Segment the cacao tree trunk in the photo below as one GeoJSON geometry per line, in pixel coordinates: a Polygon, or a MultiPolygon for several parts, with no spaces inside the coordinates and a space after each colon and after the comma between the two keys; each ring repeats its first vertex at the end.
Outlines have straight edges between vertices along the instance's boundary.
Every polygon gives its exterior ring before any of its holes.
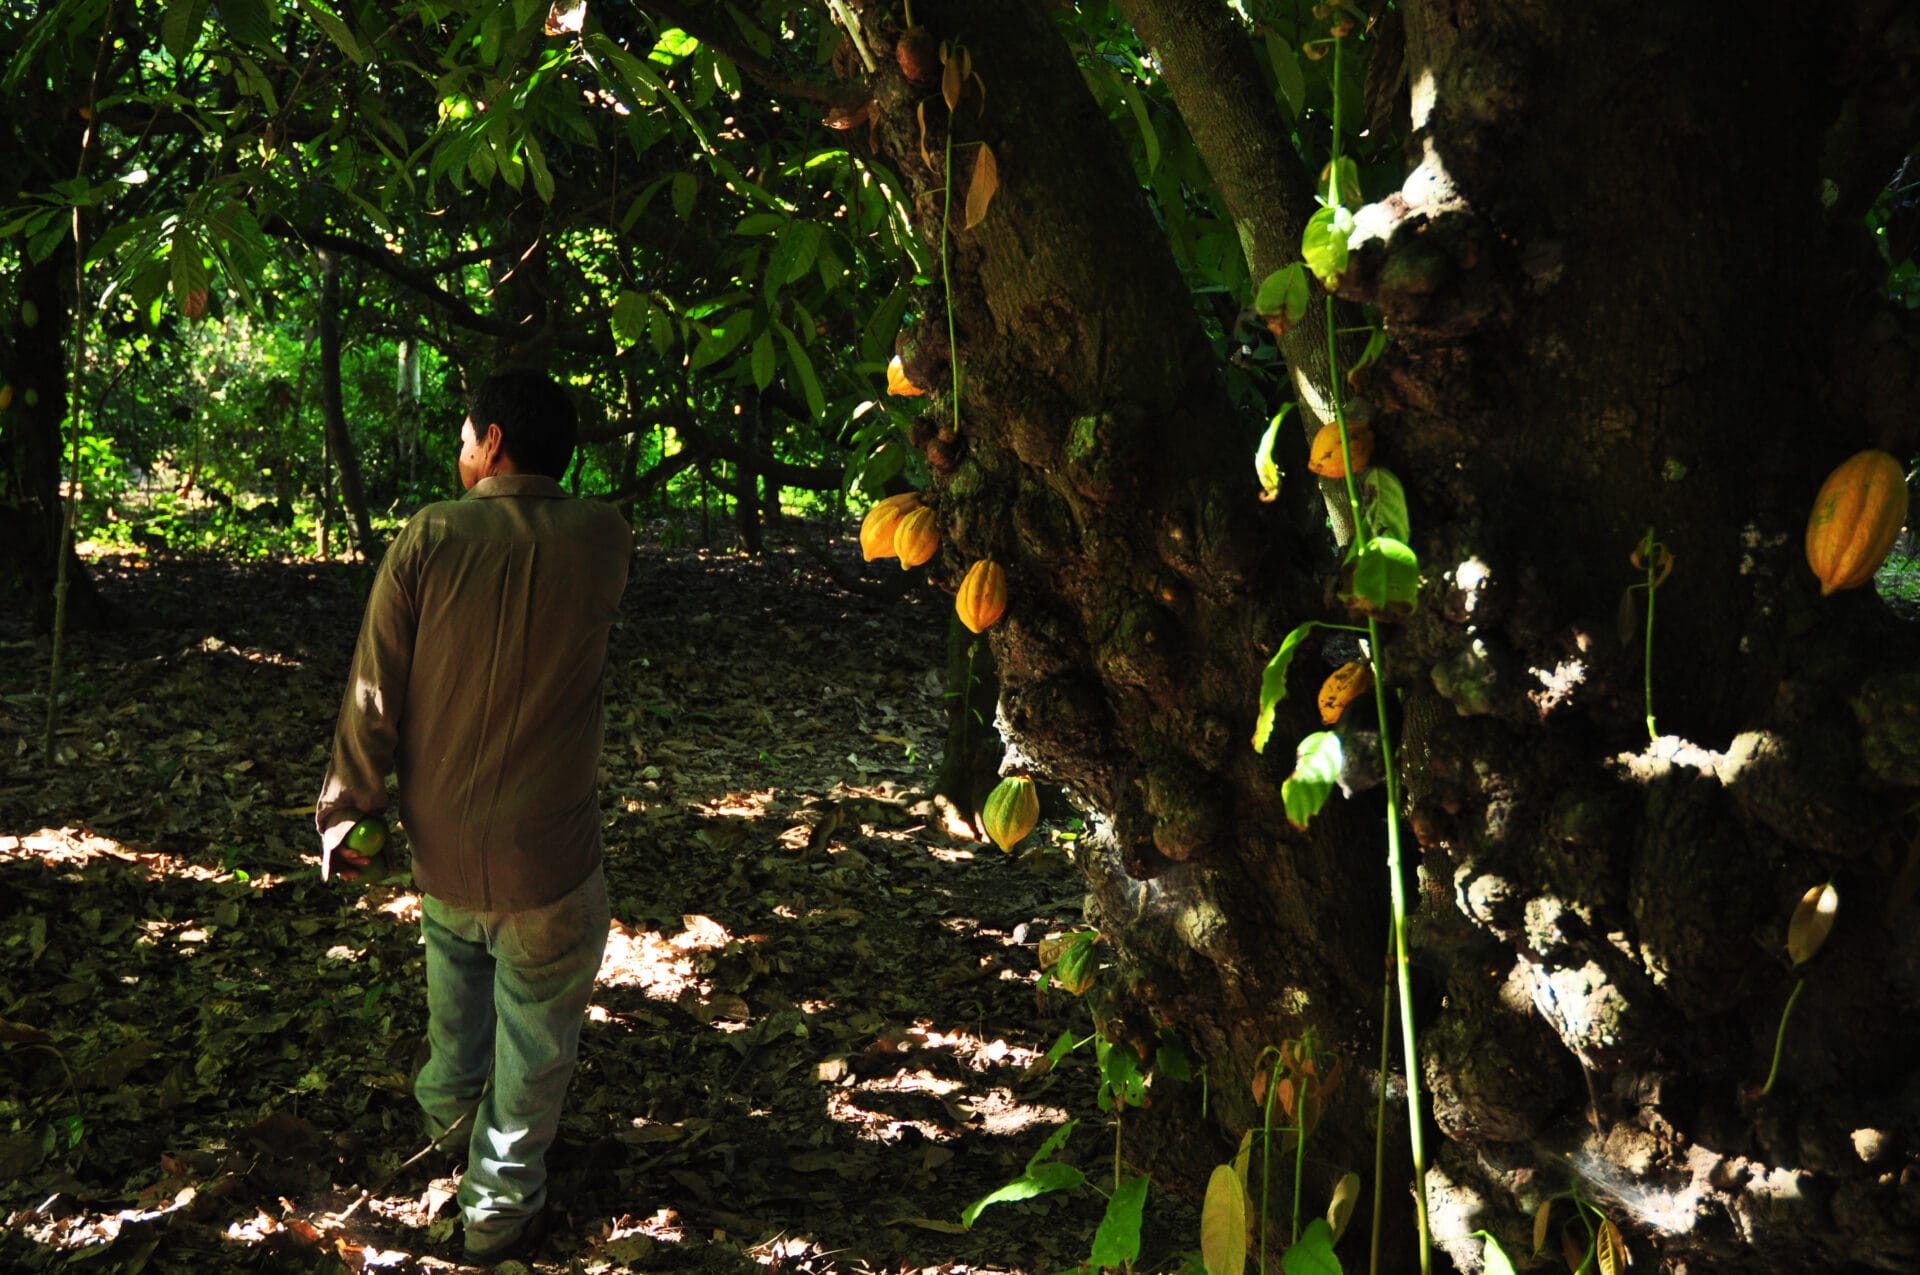
{"type": "Polygon", "coordinates": [[[329,250],[318,251],[322,285],[319,320],[321,355],[321,398],[326,447],[334,462],[340,482],[340,492],[360,554],[369,561],[377,559],[380,550],[375,542],[357,453],[344,414],[341,380],[341,357],[339,257],[329,250]]]}
{"type": "MultiPolygon", "coordinates": [[[[1294,741],[1319,726],[1311,691],[1352,646],[1306,644],[1265,756],[1248,747],[1262,666],[1296,623],[1343,618],[1298,518],[1257,501],[1249,463],[1262,423],[1236,416],[1132,173],[1042,6],[1015,0],[915,5],[936,39],[963,42],[989,92],[955,110],[892,74],[879,79],[875,132],[937,249],[949,179],[959,208],[979,143],[993,147],[1001,183],[983,222],[946,231],[962,391],[958,439],[928,442],[944,546],[930,569],[949,586],[988,553],[1007,569],[1011,607],[991,633],[1011,746],[1084,802],[1106,842],[1083,860],[1115,991],[1103,1031],[1147,1049],[1169,1028],[1208,1070],[1210,1103],[1164,1085],[1148,1118],[1130,1114],[1126,1144],[1164,1183],[1193,1185],[1259,1121],[1248,1081],[1264,1049],[1312,1030],[1346,1068],[1311,1144],[1306,1198],[1319,1201],[1349,1167],[1371,1175],[1385,921],[1384,820],[1403,817],[1418,846],[1415,940],[1423,1118],[1438,1134],[1425,1184],[1437,1243],[1460,1270],[1482,1269],[1482,1227],[1524,1255],[1536,1206],[1574,1187],[1620,1228],[1633,1252],[1673,1270],[1899,1271],[1920,1259],[1920,1074],[1903,1034],[1920,1002],[1920,931],[1902,875],[1920,774],[1920,640],[1869,588],[1823,600],[1800,555],[1801,529],[1822,476],[1860,447],[1915,450],[1913,324],[1873,300],[1878,274],[1858,216],[1915,138],[1913,94],[1896,90],[1920,57],[1912,15],[1878,0],[1822,8],[1403,4],[1413,135],[1407,183],[1362,213],[1342,296],[1379,307],[1393,344],[1360,384],[1383,464],[1405,480],[1424,583],[1417,613],[1385,638],[1387,716],[1399,743],[1407,810],[1391,813],[1364,780],[1298,831],[1281,802],[1294,741]],[[1830,879],[1843,904],[1785,1034],[1784,1079],[1759,1095],[1793,982],[1781,946],[1796,901],[1830,879]],[[1633,556],[1651,528],[1675,560],[1648,613],[1633,556]]],[[[949,418],[946,313],[937,295],[903,343],[909,373],[949,418]]],[[[1405,1128],[1389,1128],[1390,1270],[1412,1270],[1405,1128]]],[[[892,48],[896,18],[869,7],[869,42],[892,48]]]]}

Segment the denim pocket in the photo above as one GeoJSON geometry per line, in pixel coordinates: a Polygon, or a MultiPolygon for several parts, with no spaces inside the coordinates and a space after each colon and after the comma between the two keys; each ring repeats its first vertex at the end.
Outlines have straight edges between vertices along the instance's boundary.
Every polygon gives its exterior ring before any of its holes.
{"type": "Polygon", "coordinates": [[[610,913],[603,869],[597,866],[581,885],[553,903],[525,911],[499,914],[494,934],[494,949],[496,956],[518,964],[541,966],[564,960],[590,942],[603,945],[610,913]]]}

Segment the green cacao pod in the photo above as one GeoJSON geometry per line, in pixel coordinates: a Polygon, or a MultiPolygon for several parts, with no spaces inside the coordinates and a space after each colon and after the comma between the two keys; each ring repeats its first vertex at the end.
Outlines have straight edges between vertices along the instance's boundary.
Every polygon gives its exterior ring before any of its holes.
{"type": "Polygon", "coordinates": [[[1024,776],[1009,776],[1001,781],[987,798],[983,813],[983,825],[990,838],[1004,852],[1009,852],[1034,829],[1039,818],[1039,799],[1037,789],[1032,780],[1024,776]]]}

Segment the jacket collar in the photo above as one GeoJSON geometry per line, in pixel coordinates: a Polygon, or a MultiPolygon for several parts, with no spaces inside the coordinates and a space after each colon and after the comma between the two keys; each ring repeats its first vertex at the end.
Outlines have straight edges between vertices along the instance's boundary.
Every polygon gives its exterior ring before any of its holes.
{"type": "Polygon", "coordinates": [[[482,499],[502,497],[564,498],[568,495],[558,482],[544,475],[530,474],[503,474],[484,478],[463,495],[462,499],[482,499]]]}

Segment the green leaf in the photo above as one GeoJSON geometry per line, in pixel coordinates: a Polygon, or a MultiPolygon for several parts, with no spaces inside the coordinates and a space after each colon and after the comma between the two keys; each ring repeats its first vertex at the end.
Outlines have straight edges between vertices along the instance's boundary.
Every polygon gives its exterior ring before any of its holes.
{"type": "Polygon", "coordinates": [[[333,11],[317,0],[298,0],[299,4],[330,39],[357,64],[366,65],[369,59],[367,53],[362,49],[345,22],[333,11]]]}
{"type": "Polygon", "coordinates": [[[884,363],[889,355],[907,306],[911,300],[911,285],[901,284],[882,302],[862,330],[861,347],[862,357],[871,362],[884,363]]]}
{"type": "Polygon", "coordinates": [[[610,325],[616,342],[622,351],[639,343],[646,335],[651,304],[643,294],[624,289],[618,295],[610,313],[610,325]]]}
{"type": "Polygon", "coordinates": [[[1254,750],[1262,754],[1271,733],[1275,709],[1286,693],[1286,680],[1292,659],[1300,644],[1321,622],[1309,621],[1298,626],[1287,635],[1263,672],[1260,697],[1260,705],[1253,740],[1254,750]]]}
{"type": "Polygon", "coordinates": [[[1360,602],[1368,613],[1379,618],[1403,619],[1413,611],[1419,588],[1419,564],[1414,551],[1400,539],[1375,534],[1362,543],[1347,568],[1347,586],[1342,591],[1343,599],[1360,602]]]}
{"type": "Polygon", "coordinates": [[[1150,177],[1160,163],[1161,151],[1160,140],[1149,115],[1145,100],[1136,85],[1125,76],[1116,74],[1116,81],[1121,95],[1132,113],[1139,131],[1144,151],[1146,172],[1150,177]]]}
{"type": "Polygon", "coordinates": [[[784,325],[776,322],[775,326],[784,340],[788,351],[790,361],[801,382],[803,393],[815,422],[825,418],[825,400],[811,360],[792,331],[784,325]]]}
{"type": "Polygon", "coordinates": [[[1384,468],[1372,467],[1361,478],[1366,523],[1372,534],[1404,542],[1410,540],[1410,521],[1404,488],[1396,476],[1384,468]]]}
{"type": "Polygon", "coordinates": [[[535,191],[543,203],[551,203],[555,192],[555,180],[547,166],[543,153],[535,137],[529,130],[522,133],[523,152],[534,179],[535,191]]]}
{"type": "Polygon", "coordinates": [[[1330,730],[1309,734],[1297,747],[1295,770],[1282,786],[1282,797],[1288,819],[1294,826],[1304,829],[1312,817],[1322,808],[1336,786],[1344,765],[1344,750],[1339,736],[1330,730]]]}
{"type": "Polygon", "coordinates": [[[1485,1243],[1483,1249],[1483,1275],[1516,1275],[1516,1269],[1510,1257],[1505,1252],[1496,1237],[1486,1230],[1479,1230],[1472,1234],[1484,1239],[1485,1243]]]}
{"type": "Polygon", "coordinates": [[[1273,457],[1273,451],[1281,424],[1294,405],[1290,400],[1273,416],[1256,449],[1255,462],[1256,470],[1262,489],[1262,500],[1271,501],[1276,498],[1283,473],[1273,457]]]}
{"type": "Polygon", "coordinates": [[[1321,283],[1330,289],[1335,286],[1348,261],[1348,245],[1353,229],[1353,214],[1344,207],[1322,207],[1311,216],[1302,238],[1302,256],[1307,266],[1321,283]]]}
{"type": "Polygon", "coordinates": [[[1283,1275],[1342,1275],[1341,1265],[1334,1251],[1331,1228],[1324,1218],[1316,1218],[1304,1229],[1299,1238],[1282,1256],[1280,1264],[1283,1275]]]}
{"type": "Polygon", "coordinates": [[[1255,309],[1264,318],[1280,317],[1283,321],[1283,326],[1289,328],[1304,318],[1309,302],[1309,291],[1305,269],[1302,263],[1296,262],[1272,273],[1261,284],[1255,296],[1255,309]]]}
{"type": "Polygon", "coordinates": [[[775,350],[771,329],[762,329],[755,338],[751,353],[751,370],[756,387],[764,391],[772,381],[775,369],[775,350]]]}
{"type": "Polygon", "coordinates": [[[664,308],[653,306],[650,311],[648,319],[650,341],[657,357],[664,357],[673,342],[675,333],[672,318],[664,308]]]}
{"type": "Polygon", "coordinates": [[[744,340],[751,326],[751,313],[742,309],[727,317],[724,323],[712,325],[696,346],[689,358],[689,371],[697,371],[716,362],[730,353],[744,340]]]}
{"type": "Polygon", "coordinates": [[[757,236],[773,234],[779,231],[788,224],[788,218],[778,213],[758,212],[744,215],[735,227],[735,233],[748,236],[757,236]]]}
{"type": "Polygon", "coordinates": [[[1154,1064],[1156,1070],[1173,1080],[1185,1083],[1192,1079],[1191,1062],[1184,1048],[1172,1034],[1172,1028],[1162,1028],[1162,1041],[1156,1049],[1154,1064]]]}
{"type": "Polygon", "coordinates": [[[1115,1110],[1122,1106],[1141,1107],[1145,1106],[1145,1085],[1138,1057],[1130,1045],[1118,1044],[1101,1037],[1095,1041],[1096,1054],[1103,1081],[1098,1101],[1102,1110],[1115,1110]]]}
{"type": "Polygon", "coordinates": [[[1297,53],[1284,39],[1270,31],[1265,35],[1269,58],[1272,64],[1279,93],[1293,116],[1298,117],[1303,107],[1306,89],[1304,76],[1297,53]]]}
{"type": "Polygon", "coordinates": [[[1114,1192],[1095,1235],[1089,1261],[1091,1265],[1099,1267],[1123,1267],[1139,1257],[1141,1238],[1141,1221],[1150,1180],[1145,1174],[1124,1181],[1114,1192]]]}
{"type": "MultiPolygon", "coordinates": [[[[249,46],[262,46],[271,44],[277,12],[266,4],[264,0],[222,0],[220,11],[220,24],[235,42],[249,46]]],[[[269,109],[276,109],[269,103],[269,109]]]]}
{"type": "Polygon", "coordinates": [[[162,22],[162,35],[164,48],[176,62],[184,61],[198,40],[203,28],[209,0],[169,0],[162,22]]]}
{"type": "Polygon", "coordinates": [[[1355,207],[1363,202],[1357,165],[1351,157],[1343,156],[1335,163],[1335,190],[1323,192],[1333,202],[1345,207],[1355,207]],[[1337,199],[1332,197],[1337,192],[1337,199]]]}
{"type": "Polygon", "coordinates": [[[1063,1142],[1075,1123],[1070,1121],[1052,1134],[1021,1176],[969,1205],[961,1215],[962,1223],[970,1228],[981,1212],[993,1204],[1025,1200],[1059,1190],[1075,1188],[1085,1182],[1085,1176],[1079,1169],[1064,1163],[1043,1159],[1063,1142]]]}
{"type": "Polygon", "coordinates": [[[1213,1170],[1205,1193],[1201,1218],[1200,1244],[1207,1275],[1242,1275],[1247,1257],[1247,1207],[1246,1190],[1231,1164],[1220,1164],[1213,1170]]]}
{"type": "Polygon", "coordinates": [[[693,213],[697,196],[697,180],[691,172],[677,172],[671,178],[671,200],[676,216],[683,220],[689,220],[693,213]]]}

